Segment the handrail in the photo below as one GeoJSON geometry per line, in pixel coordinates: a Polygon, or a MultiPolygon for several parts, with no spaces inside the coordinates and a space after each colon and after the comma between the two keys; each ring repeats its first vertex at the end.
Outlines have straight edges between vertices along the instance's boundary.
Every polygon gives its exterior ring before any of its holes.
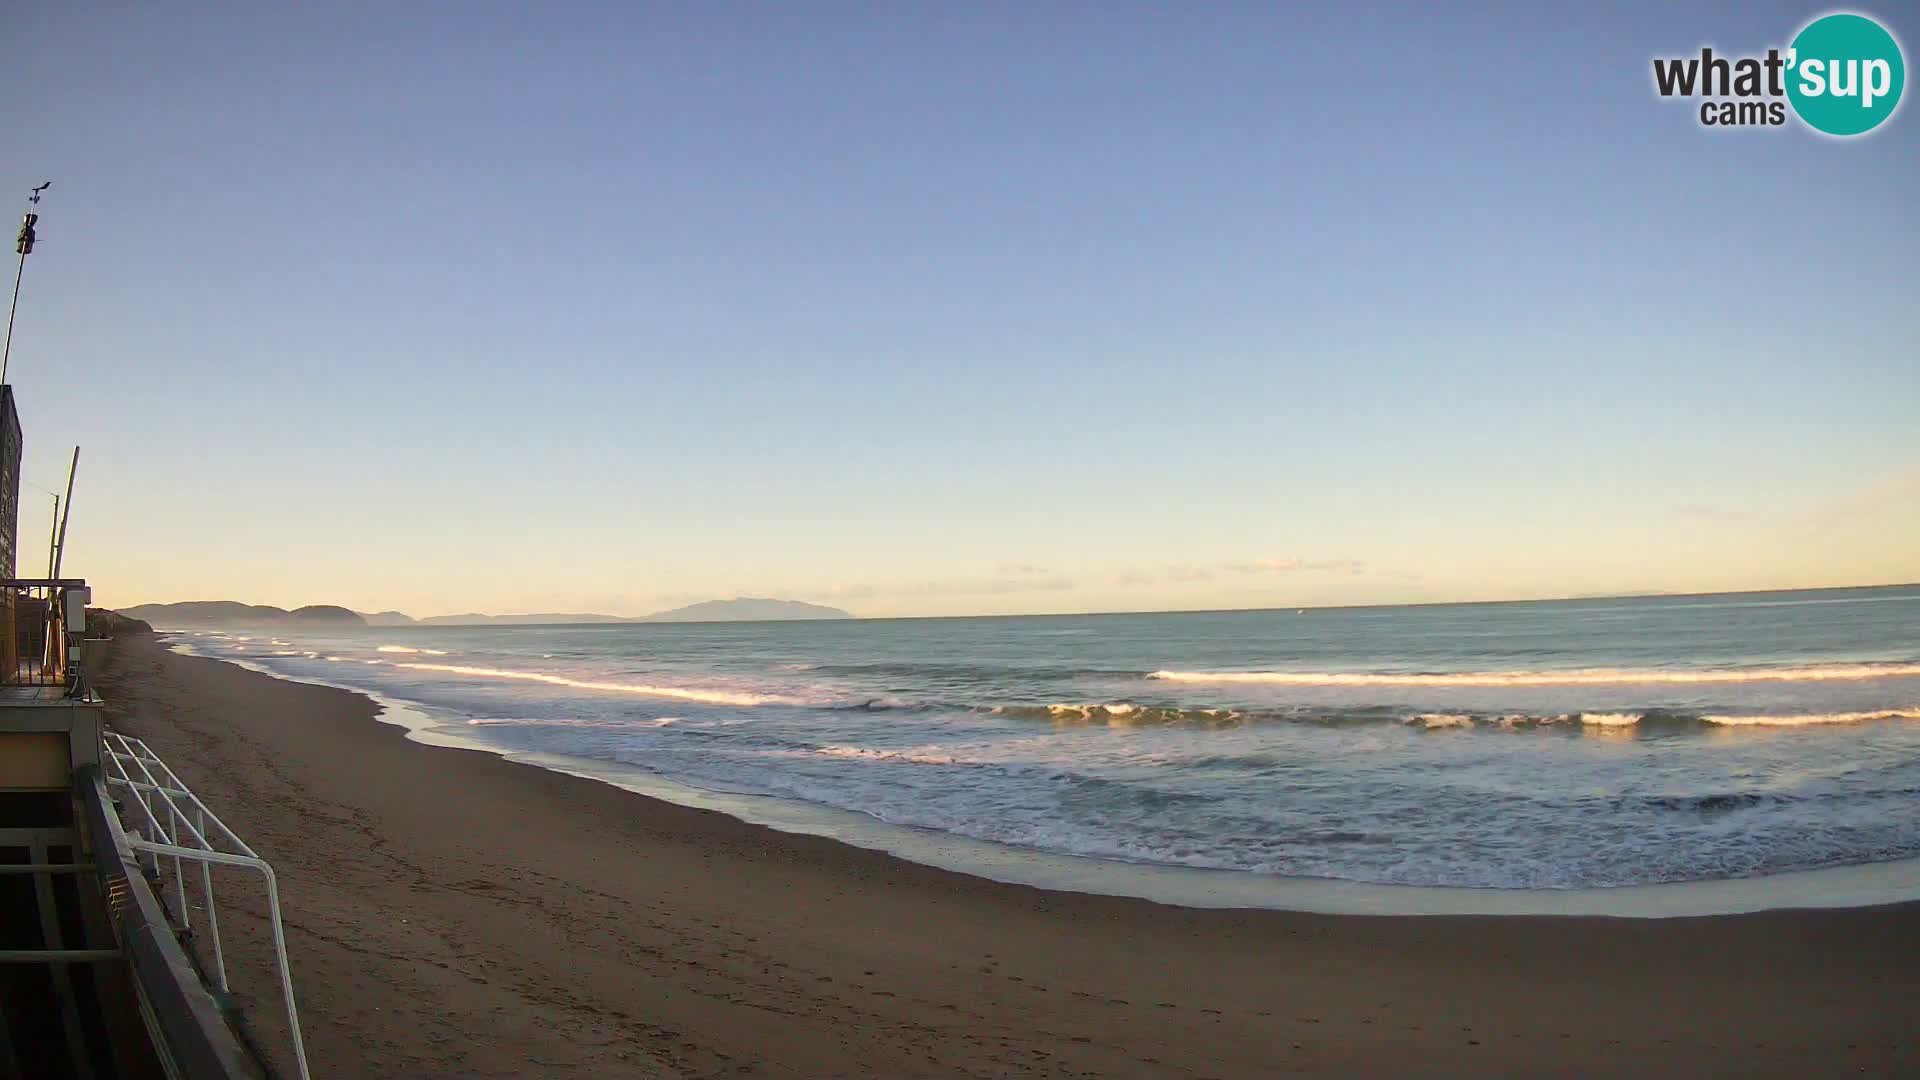
{"type": "Polygon", "coordinates": [[[200,864],[201,889],[213,950],[218,988],[224,993],[229,989],[212,883],[211,866],[220,865],[254,869],[263,875],[278,973],[298,1075],[304,1080],[310,1077],[291,977],[276,877],[271,867],[196,796],[162,759],[142,740],[106,730],[103,734],[105,758],[111,770],[105,781],[130,793],[144,820],[138,825],[150,833],[146,838],[128,836],[128,846],[153,858],[172,858],[181,931],[191,931],[183,860],[200,864]],[[163,825],[155,803],[164,809],[167,823],[163,825]],[[140,772],[137,780],[129,765],[140,772]]]}
{"type": "Polygon", "coordinates": [[[246,1056],[166,922],[164,911],[142,878],[131,841],[116,816],[107,783],[98,766],[86,765],[76,771],[76,784],[108,906],[113,935],[129,967],[140,1015],[153,1037],[153,1049],[168,1077],[214,1080],[252,1075],[246,1056]]]}

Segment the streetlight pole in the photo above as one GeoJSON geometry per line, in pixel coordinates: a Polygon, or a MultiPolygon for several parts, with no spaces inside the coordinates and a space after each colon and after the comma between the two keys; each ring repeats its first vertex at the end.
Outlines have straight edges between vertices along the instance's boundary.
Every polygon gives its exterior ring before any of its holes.
{"type": "Polygon", "coordinates": [[[51,186],[51,180],[30,190],[28,210],[24,214],[16,245],[19,258],[10,306],[4,348],[0,353],[0,385],[4,385],[10,358],[11,339],[26,256],[32,252],[36,237],[35,231],[38,215],[34,208],[41,201],[42,193],[51,186]]]}

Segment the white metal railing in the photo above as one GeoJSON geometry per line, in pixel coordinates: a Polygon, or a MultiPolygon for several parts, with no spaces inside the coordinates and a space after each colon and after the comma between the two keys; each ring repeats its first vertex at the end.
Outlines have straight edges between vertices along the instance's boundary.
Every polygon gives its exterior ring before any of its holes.
{"type": "Polygon", "coordinates": [[[213,813],[141,739],[106,731],[103,735],[108,784],[128,791],[138,809],[138,820],[122,822],[130,845],[156,869],[162,858],[172,859],[179,932],[191,933],[185,862],[198,862],[202,898],[208,924],[218,989],[224,994],[229,992],[210,869],[214,864],[258,870],[263,876],[279,977],[298,1075],[304,1080],[310,1077],[295,1001],[276,880],[272,868],[213,813]]]}

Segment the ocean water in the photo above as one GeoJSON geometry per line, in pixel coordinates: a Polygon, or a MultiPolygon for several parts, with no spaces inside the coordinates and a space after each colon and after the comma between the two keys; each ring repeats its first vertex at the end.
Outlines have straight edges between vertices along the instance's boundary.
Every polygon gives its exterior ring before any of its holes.
{"type": "Polygon", "coordinates": [[[1920,587],[1687,597],[1289,611],[780,623],[180,632],[178,648],[403,700],[464,737],[507,752],[558,754],[636,769],[699,788],[806,801],[906,826],[1056,854],[1286,876],[1401,885],[1563,889],[1717,880],[1920,856],[1920,587]]]}

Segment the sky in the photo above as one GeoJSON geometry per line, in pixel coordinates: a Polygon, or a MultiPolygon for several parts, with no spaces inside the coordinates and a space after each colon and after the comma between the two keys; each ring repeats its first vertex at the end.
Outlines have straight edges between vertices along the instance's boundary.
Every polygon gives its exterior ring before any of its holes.
{"type": "MultiPolygon", "coordinates": [[[[1835,141],[1798,126],[1713,132],[1652,88],[1650,58],[1780,47],[1821,8],[1804,6],[1113,4],[482,5],[21,5],[10,12],[0,90],[0,200],[52,178],[24,278],[10,374],[26,435],[20,572],[41,573],[49,510],[74,445],[82,447],[65,564],[111,606],[198,598],[410,612],[650,611],[735,594],[812,600],[875,616],[1297,606],[1920,581],[1919,117],[1909,104],[1871,136],[1835,141]]],[[[1863,9],[1915,49],[1920,8],[1863,9]]]]}

